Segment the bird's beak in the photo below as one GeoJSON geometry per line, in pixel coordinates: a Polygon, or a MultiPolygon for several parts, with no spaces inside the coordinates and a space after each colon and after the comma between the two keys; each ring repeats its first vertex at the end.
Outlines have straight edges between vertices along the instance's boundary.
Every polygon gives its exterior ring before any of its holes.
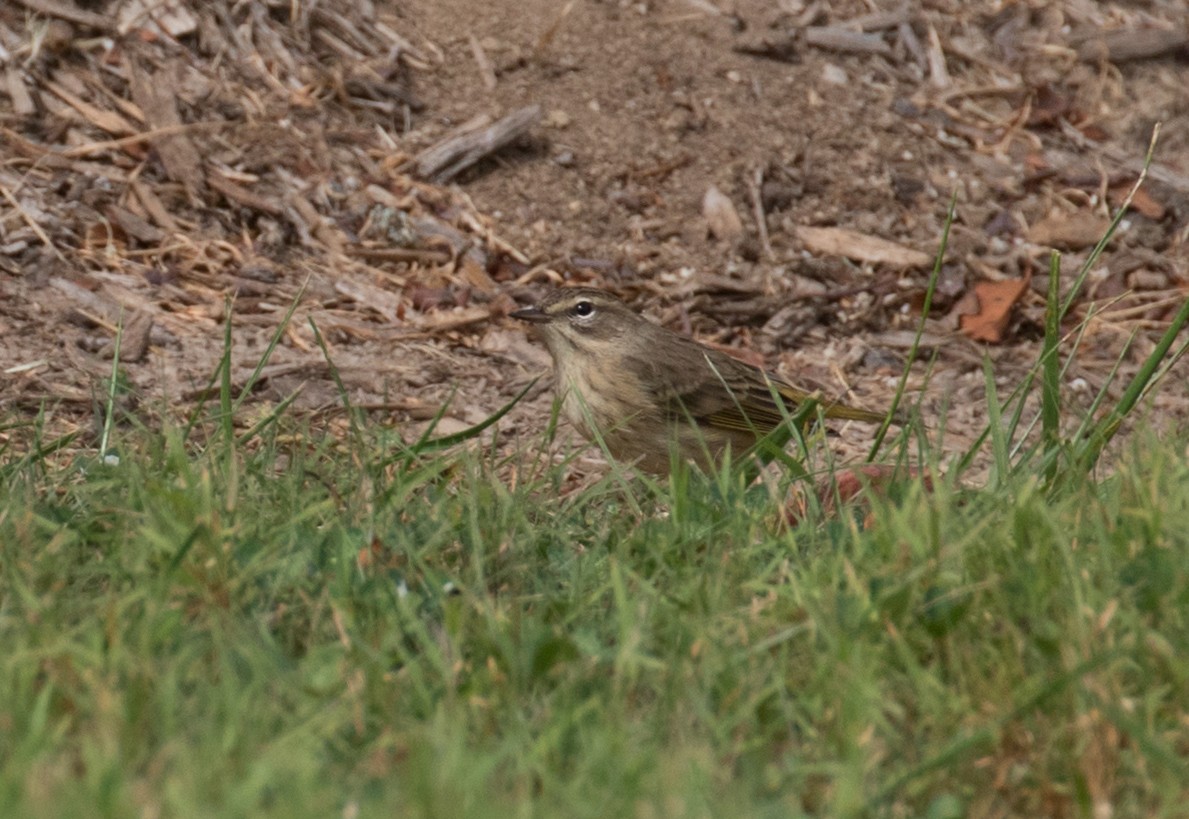
{"type": "Polygon", "coordinates": [[[532,323],[539,324],[548,322],[550,318],[542,309],[536,306],[532,306],[511,312],[509,315],[514,318],[532,323]]]}

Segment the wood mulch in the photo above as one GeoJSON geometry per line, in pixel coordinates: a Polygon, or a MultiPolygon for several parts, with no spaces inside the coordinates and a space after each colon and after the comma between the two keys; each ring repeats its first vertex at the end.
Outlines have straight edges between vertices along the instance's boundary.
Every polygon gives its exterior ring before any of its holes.
{"type": "MultiPolygon", "coordinates": [[[[698,164],[686,153],[650,169],[624,170],[601,196],[634,212],[603,226],[633,235],[623,259],[578,258],[507,237],[508,226],[476,207],[465,184],[490,158],[567,124],[531,93],[521,104],[424,129],[444,101],[423,96],[421,79],[464,60],[495,97],[519,65],[543,58],[570,7],[538,36],[534,53],[502,62],[472,33],[444,46],[425,37],[397,4],[352,0],[301,2],[17,0],[0,9],[0,412],[28,417],[45,410],[60,428],[87,428],[101,399],[118,336],[122,372],[143,413],[185,411],[202,399],[224,353],[224,328],[230,325],[233,385],[245,386],[290,307],[294,313],[251,396],[264,407],[295,396],[294,411],[331,415],[340,402],[333,366],[355,405],[416,424],[457,391],[444,431],[483,419],[548,362],[504,316],[537,284],[570,280],[610,287],[652,309],[664,323],[708,336],[718,327],[734,328],[729,343],[808,332],[842,305],[853,305],[845,329],[869,334],[873,346],[901,355],[924,290],[937,221],[919,219],[917,246],[886,234],[890,223],[873,213],[781,231],[778,211],[805,191],[794,167],[756,164],[736,190],[698,189],[699,212],[685,218],[732,263],[690,276],[650,270],[657,252],[639,250],[666,222],[647,219],[662,185],[698,164]],[[860,274],[826,287],[806,276],[747,275],[796,254],[835,260],[860,274]],[[807,301],[783,309],[794,290],[807,301]]],[[[1035,339],[1050,248],[1066,251],[1065,270],[1075,270],[1141,172],[1142,152],[1124,152],[1097,126],[1096,106],[1122,86],[1119,65],[1162,59],[1186,69],[1187,21],[1175,4],[1152,4],[1148,11],[1112,7],[1105,22],[1072,0],[1058,14],[1011,3],[990,20],[906,3],[888,11],[845,15],[829,3],[786,4],[802,11],[746,29],[731,45],[737,59],[792,64],[813,53],[887,65],[905,92],[893,110],[924,145],[962,155],[995,197],[971,197],[947,255],[925,345],[975,368],[979,343],[1000,345],[999,363],[1034,361],[1035,339]]],[[[1071,318],[1094,314],[1073,378],[1101,384],[1128,338],[1140,334],[1132,366],[1185,297],[1188,275],[1189,170],[1183,133],[1165,133],[1165,145],[1135,198],[1129,227],[1097,270],[1071,318]]],[[[914,202],[940,182],[907,174],[892,183],[898,199],[914,202]]],[[[866,361],[884,376],[864,397],[876,406],[894,382],[895,361],[866,361]]],[[[1170,414],[1183,416],[1189,399],[1182,388],[1159,399],[1170,414]]],[[[958,387],[943,375],[926,401],[937,407],[958,387]]],[[[680,7],[712,18],[723,9],[701,0],[680,7]]],[[[506,433],[533,429],[523,412],[503,426],[506,433]]],[[[814,362],[793,352],[778,363],[810,370],[814,362]]],[[[698,103],[691,97],[686,124],[697,134],[698,103]]],[[[964,400],[954,423],[976,425],[964,400]]],[[[532,413],[547,400],[538,387],[532,413]]]]}

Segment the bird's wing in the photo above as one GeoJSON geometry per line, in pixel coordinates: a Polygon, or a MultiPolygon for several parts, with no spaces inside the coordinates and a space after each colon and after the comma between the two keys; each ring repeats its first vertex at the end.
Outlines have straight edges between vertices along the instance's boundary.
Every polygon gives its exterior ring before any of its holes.
{"type": "Polygon", "coordinates": [[[750,432],[761,437],[779,426],[813,395],[774,378],[763,371],[724,356],[725,361],[716,358],[710,362],[720,389],[706,391],[713,400],[703,402],[704,406],[695,414],[714,426],[750,432]]]}
{"type": "Polygon", "coordinates": [[[663,407],[670,418],[687,418],[724,430],[731,430],[762,436],[779,426],[807,400],[819,400],[823,416],[830,418],[880,423],[884,415],[822,399],[819,393],[801,389],[726,354],[674,335],[658,333],[648,340],[651,356],[630,361],[630,369],[647,375],[639,383],[651,389],[656,406],[663,407]],[[684,362],[685,366],[668,366],[668,362],[684,362]],[[691,366],[692,362],[699,359],[705,366],[691,366]]]}
{"type": "MultiPolygon", "coordinates": [[[[766,434],[781,424],[809,399],[819,401],[824,417],[845,420],[856,420],[872,423],[882,422],[884,415],[823,399],[819,393],[799,388],[724,353],[687,342],[695,347],[706,363],[705,369],[697,368],[693,373],[676,371],[658,373],[661,377],[654,382],[664,385],[663,392],[655,397],[674,415],[686,416],[722,429],[742,431],[760,436],[766,434]]],[[[662,355],[656,361],[673,360],[662,355]]]]}
{"type": "MultiPolygon", "coordinates": [[[[650,357],[634,364],[650,373],[641,383],[651,387],[655,404],[670,418],[691,420],[724,430],[731,430],[762,436],[784,421],[785,416],[775,402],[763,372],[724,354],[676,336],[654,337],[650,357]],[[685,366],[667,366],[666,362],[683,362],[685,366]]],[[[772,381],[774,387],[791,391],[785,398],[794,404],[804,399],[805,395],[780,382],[772,381]]]]}

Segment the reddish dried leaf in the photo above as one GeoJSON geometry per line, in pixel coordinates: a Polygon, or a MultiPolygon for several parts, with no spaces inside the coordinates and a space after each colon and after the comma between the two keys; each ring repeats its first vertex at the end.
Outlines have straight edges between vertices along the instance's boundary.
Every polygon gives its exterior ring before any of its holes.
{"type": "Polygon", "coordinates": [[[1001,343],[1008,324],[1012,307],[1022,298],[1030,282],[1029,278],[995,281],[985,281],[976,283],[974,289],[979,308],[977,313],[959,316],[959,327],[970,339],[992,343],[1001,343]]]}
{"type": "Polygon", "coordinates": [[[373,536],[372,540],[357,551],[356,559],[358,568],[362,571],[377,570],[390,570],[404,568],[406,561],[404,555],[394,550],[377,536],[373,536]]]}
{"type": "MultiPolygon", "coordinates": [[[[926,491],[932,492],[933,486],[931,474],[916,468],[879,464],[866,464],[843,469],[831,476],[821,479],[816,484],[815,491],[822,510],[828,517],[836,514],[840,506],[863,504],[867,511],[867,517],[864,524],[865,528],[872,525],[870,506],[867,499],[873,492],[875,496],[887,497],[892,487],[910,480],[920,479],[926,491]]],[[[790,495],[784,511],[784,523],[795,525],[805,518],[808,512],[808,499],[803,489],[797,488],[790,495]]]]}

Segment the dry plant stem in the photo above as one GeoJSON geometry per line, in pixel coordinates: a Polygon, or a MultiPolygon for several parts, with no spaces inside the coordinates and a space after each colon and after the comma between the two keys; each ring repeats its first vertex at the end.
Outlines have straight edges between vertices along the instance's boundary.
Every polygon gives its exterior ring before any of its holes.
{"type": "Polygon", "coordinates": [[[150,142],[165,137],[174,136],[198,130],[236,127],[237,123],[226,121],[205,121],[200,122],[171,125],[116,139],[97,142],[66,149],[56,153],[60,156],[70,158],[80,158],[141,143],[150,142]]]}
{"type": "Polygon", "coordinates": [[[469,44],[485,88],[492,91],[497,87],[498,81],[494,68],[485,50],[479,40],[474,34],[469,34],[468,38],[469,44]]]}
{"type": "Polygon", "coordinates": [[[534,49],[535,57],[539,60],[550,45],[566,19],[572,11],[575,5],[575,0],[569,0],[560,10],[558,14],[552,22],[544,31],[538,39],[534,49]]]}
{"type": "Polygon", "coordinates": [[[775,260],[775,255],[771,243],[767,223],[767,219],[762,197],[762,190],[764,174],[763,168],[757,167],[754,171],[749,186],[749,192],[752,203],[754,217],[756,222],[758,235],[765,257],[770,260],[775,260]]]}

